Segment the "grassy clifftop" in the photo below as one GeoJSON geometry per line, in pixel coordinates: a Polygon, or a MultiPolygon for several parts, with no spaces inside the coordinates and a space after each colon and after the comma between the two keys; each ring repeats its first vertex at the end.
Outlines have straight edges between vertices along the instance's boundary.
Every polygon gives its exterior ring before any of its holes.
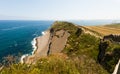
{"type": "MultiPolygon", "coordinates": [[[[96,37],[89,34],[84,33],[81,28],[78,27],[71,23],[65,22],[58,22],[58,21],[54,23],[51,28],[52,30],[53,28],[54,32],[61,30],[64,30],[71,34],[70,35],[68,39],[67,38],[67,43],[64,49],[61,51],[62,53],[52,55],[52,54],[47,57],[42,57],[37,63],[32,65],[23,64],[17,63],[19,64],[13,64],[3,68],[1,71],[2,74],[18,74],[16,73],[23,74],[108,74],[110,73],[106,71],[103,66],[102,66],[98,63],[97,62],[97,58],[99,51],[99,45],[100,41],[98,37],[97,39],[96,37]]],[[[115,49],[111,47],[109,47],[108,50],[111,50],[107,52],[111,52],[115,49]]],[[[110,64],[112,64],[111,61],[107,63],[110,64]]],[[[117,48],[115,47],[119,48],[119,46],[114,47],[117,48]]],[[[113,65],[108,65],[111,66],[113,65]]]]}
{"type": "Polygon", "coordinates": [[[86,26],[84,27],[90,30],[98,33],[102,36],[108,35],[111,34],[120,34],[120,24],[118,23],[114,24],[111,24],[99,26],[86,26]]]}
{"type": "Polygon", "coordinates": [[[91,34],[86,34],[81,30],[83,29],[79,28],[71,23],[65,22],[56,22],[53,26],[53,27],[56,31],[62,29],[63,29],[69,32],[70,33],[70,37],[68,39],[66,46],[62,52],[66,54],[73,60],[74,60],[74,62],[78,64],[76,64],[78,71],[79,69],[79,73],[84,74],[89,74],[87,73],[91,72],[91,74],[98,73],[98,74],[107,73],[97,62],[96,64],[97,58],[98,52],[99,52],[98,48],[99,44],[99,39],[94,36],[89,35],[91,34]]]}
{"type": "Polygon", "coordinates": [[[107,27],[115,28],[119,28],[120,30],[120,23],[113,23],[115,24],[104,25],[107,27]]]}

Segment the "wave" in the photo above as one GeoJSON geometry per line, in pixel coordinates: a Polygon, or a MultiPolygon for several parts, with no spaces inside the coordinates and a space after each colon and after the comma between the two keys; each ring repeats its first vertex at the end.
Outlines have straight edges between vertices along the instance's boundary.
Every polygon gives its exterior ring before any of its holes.
{"type": "MultiPolygon", "coordinates": [[[[20,63],[24,63],[24,58],[30,55],[33,55],[37,49],[37,45],[36,47],[37,41],[37,37],[33,38],[33,40],[31,42],[33,50],[32,52],[28,54],[24,54],[20,59],[20,63]]],[[[46,32],[44,31],[40,33],[42,33],[42,36],[46,34],[46,32]]]]}
{"type": "Polygon", "coordinates": [[[37,43],[36,38],[37,40],[37,37],[33,39],[31,43],[32,44],[33,52],[32,50],[32,55],[33,55],[37,48],[36,43],[37,43]]]}
{"type": "Polygon", "coordinates": [[[3,29],[0,29],[3,31],[14,30],[16,29],[26,27],[24,26],[18,26],[20,27],[15,27],[3,29]]]}
{"type": "Polygon", "coordinates": [[[20,63],[24,63],[24,58],[28,56],[30,54],[26,54],[22,56],[21,55],[20,62],[20,63]]]}
{"type": "Polygon", "coordinates": [[[45,35],[46,32],[44,31],[43,30],[42,35],[45,35]]]}
{"type": "Polygon", "coordinates": [[[25,58],[30,55],[33,55],[37,48],[36,44],[37,42],[36,41],[37,37],[35,37],[31,42],[33,50],[32,52],[28,54],[23,54],[25,55],[21,56],[20,61],[20,63],[24,63],[24,58],[25,58]]]}
{"type": "MultiPolygon", "coordinates": [[[[37,45],[36,47],[37,41],[37,37],[36,37],[32,40],[31,44],[32,44],[33,51],[32,52],[32,56],[34,54],[37,49],[37,45]]],[[[40,33],[42,33],[42,36],[46,34],[46,32],[44,31],[40,33]]]]}

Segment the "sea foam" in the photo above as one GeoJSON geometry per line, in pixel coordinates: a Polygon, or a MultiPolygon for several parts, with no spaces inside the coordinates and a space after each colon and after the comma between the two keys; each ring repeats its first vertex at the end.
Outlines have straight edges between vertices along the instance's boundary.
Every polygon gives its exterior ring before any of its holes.
{"type": "Polygon", "coordinates": [[[31,43],[32,44],[33,52],[32,50],[32,55],[33,55],[37,48],[36,43],[37,43],[36,38],[37,40],[37,37],[33,39],[31,43]]]}
{"type": "MultiPolygon", "coordinates": [[[[32,44],[33,51],[32,52],[32,56],[34,54],[37,49],[37,45],[36,47],[37,41],[37,37],[36,37],[32,40],[31,44],[32,44]]],[[[46,34],[46,32],[44,30],[42,33],[42,36],[46,34]]]]}
{"type": "MultiPolygon", "coordinates": [[[[37,41],[37,37],[35,37],[31,42],[33,50],[30,54],[23,54],[25,55],[21,56],[20,61],[20,63],[24,63],[24,58],[30,55],[33,55],[37,49],[37,45],[36,47],[37,41]]],[[[42,36],[46,34],[46,32],[44,31],[40,33],[42,33],[42,36]]]]}
{"type": "Polygon", "coordinates": [[[36,44],[37,42],[36,41],[37,37],[35,37],[31,42],[33,50],[30,54],[23,54],[25,55],[21,56],[20,61],[22,63],[24,63],[24,58],[30,55],[33,55],[37,48],[36,44]]]}
{"type": "Polygon", "coordinates": [[[24,58],[28,56],[28,54],[24,54],[26,55],[21,56],[20,61],[20,63],[24,63],[24,58]]]}

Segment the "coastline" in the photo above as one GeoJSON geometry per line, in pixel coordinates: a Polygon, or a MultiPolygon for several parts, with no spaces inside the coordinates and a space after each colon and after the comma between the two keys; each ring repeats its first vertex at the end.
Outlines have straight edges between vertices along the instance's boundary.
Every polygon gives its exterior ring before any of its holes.
{"type": "Polygon", "coordinates": [[[24,59],[29,56],[34,54],[37,49],[37,37],[33,38],[33,40],[31,41],[32,49],[33,49],[31,53],[26,54],[22,55],[20,59],[20,63],[24,63],[24,59]]]}
{"type": "Polygon", "coordinates": [[[37,53],[38,47],[38,41],[39,43],[38,39],[43,36],[44,36],[46,31],[41,32],[42,34],[43,35],[33,38],[33,40],[31,41],[32,49],[33,49],[31,53],[26,54],[22,55],[20,59],[20,63],[25,63],[25,60],[27,57],[35,55],[36,51],[37,53]]]}
{"type": "Polygon", "coordinates": [[[32,40],[31,44],[32,44],[33,51],[32,52],[32,56],[34,54],[37,49],[37,37],[36,37],[32,40]]]}
{"type": "Polygon", "coordinates": [[[38,57],[43,56],[47,56],[48,47],[48,43],[50,38],[50,33],[48,29],[47,31],[40,32],[42,33],[42,35],[34,38],[31,43],[33,48],[33,52],[32,50],[31,54],[26,54],[22,56],[20,62],[23,63],[27,63],[36,62],[34,60],[38,59],[38,57]]]}

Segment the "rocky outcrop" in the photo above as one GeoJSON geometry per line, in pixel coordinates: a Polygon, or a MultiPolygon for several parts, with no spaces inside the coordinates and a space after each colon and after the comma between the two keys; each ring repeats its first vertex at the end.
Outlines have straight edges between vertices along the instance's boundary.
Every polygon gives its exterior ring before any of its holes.
{"type": "Polygon", "coordinates": [[[119,48],[120,44],[119,46],[120,39],[120,35],[111,35],[113,34],[106,36],[102,37],[104,38],[100,40],[99,48],[98,61],[103,67],[104,68],[110,73],[112,73],[114,69],[120,58],[120,46],[119,48]]]}
{"type": "Polygon", "coordinates": [[[108,43],[103,41],[104,40],[100,40],[99,48],[98,61],[99,63],[103,63],[101,62],[103,61],[105,56],[106,50],[109,44],[108,43]]]}
{"type": "Polygon", "coordinates": [[[104,36],[103,40],[110,40],[111,42],[120,43],[120,35],[115,35],[111,34],[111,35],[104,36]]]}

